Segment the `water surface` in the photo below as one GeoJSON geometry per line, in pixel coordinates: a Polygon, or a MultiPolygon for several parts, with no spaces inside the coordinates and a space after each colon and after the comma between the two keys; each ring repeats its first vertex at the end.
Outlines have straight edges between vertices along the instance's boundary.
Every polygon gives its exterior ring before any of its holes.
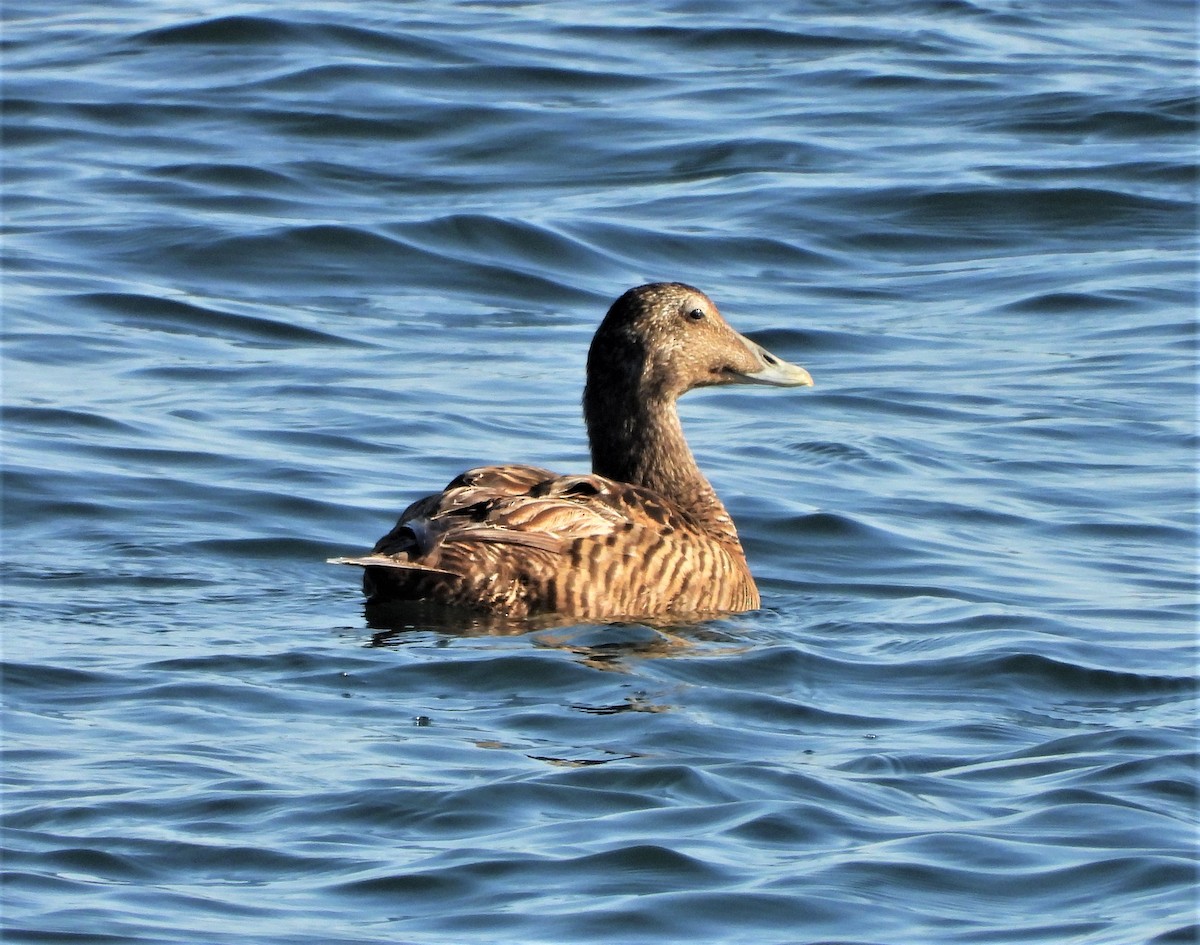
{"type": "Polygon", "coordinates": [[[4,940],[155,943],[738,942],[1188,943],[1196,937],[1195,601],[1194,12],[1188,3],[892,0],[876,4],[560,3],[239,5],[222,14],[189,2],[91,4],[5,5],[4,538],[4,940]],[[813,391],[701,391],[682,404],[693,448],[736,518],[764,596],[762,611],[694,627],[557,627],[502,633],[425,614],[388,627],[367,621],[353,573],[322,562],[369,546],[410,500],[482,461],[528,461],[567,471],[588,468],[578,403],[587,341],[610,301],[631,284],[678,278],[707,290],[735,325],[815,375],[813,391]]]}

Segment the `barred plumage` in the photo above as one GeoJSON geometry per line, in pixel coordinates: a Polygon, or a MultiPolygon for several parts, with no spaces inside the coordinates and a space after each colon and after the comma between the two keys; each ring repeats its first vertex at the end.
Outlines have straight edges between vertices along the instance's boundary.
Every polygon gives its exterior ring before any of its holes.
{"type": "Polygon", "coordinates": [[[758,608],[760,598],[731,518],[698,467],[682,433],[674,401],[694,387],[734,383],[806,386],[813,382],[805,370],[782,361],[730,328],[711,301],[696,289],[677,283],[658,283],[629,290],[614,303],[596,333],[589,352],[584,408],[593,462],[591,475],[560,476],[534,465],[482,466],[459,475],[440,493],[415,501],[369,555],[331,560],[365,567],[364,590],[375,601],[431,601],[520,618],[550,613],[585,621],[731,613],[758,608]]]}

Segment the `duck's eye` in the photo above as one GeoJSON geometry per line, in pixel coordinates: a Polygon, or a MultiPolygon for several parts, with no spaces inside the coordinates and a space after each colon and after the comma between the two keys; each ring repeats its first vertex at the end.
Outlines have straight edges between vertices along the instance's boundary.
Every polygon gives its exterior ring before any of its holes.
{"type": "Polygon", "coordinates": [[[687,320],[699,322],[705,318],[705,312],[700,308],[694,308],[686,313],[687,320]]]}

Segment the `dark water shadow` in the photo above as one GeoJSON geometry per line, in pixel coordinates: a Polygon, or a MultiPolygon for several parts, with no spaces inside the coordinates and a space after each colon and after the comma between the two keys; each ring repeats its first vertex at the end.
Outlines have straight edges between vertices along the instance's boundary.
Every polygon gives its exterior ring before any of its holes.
{"type": "Polygon", "coordinates": [[[702,649],[709,656],[715,647],[739,652],[745,648],[740,635],[733,632],[729,615],[707,614],[653,618],[619,619],[591,623],[563,615],[547,615],[518,619],[426,602],[391,601],[364,604],[364,613],[371,635],[368,647],[401,647],[421,634],[435,633],[447,638],[472,638],[528,635],[532,646],[562,650],[577,655],[583,663],[597,669],[625,671],[625,658],[660,658],[689,655],[702,649]]]}

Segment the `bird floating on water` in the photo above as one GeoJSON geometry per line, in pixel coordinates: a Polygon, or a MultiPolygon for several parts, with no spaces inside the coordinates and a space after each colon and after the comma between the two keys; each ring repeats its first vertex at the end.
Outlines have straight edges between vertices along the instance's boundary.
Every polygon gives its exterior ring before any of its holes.
{"type": "Polygon", "coordinates": [[[415,501],[368,555],[329,560],[364,568],[364,590],[373,604],[410,601],[464,607],[502,617],[522,619],[544,615],[591,621],[729,614],[756,609],[761,602],[733,521],[696,462],[683,435],[675,400],[693,388],[727,384],[763,384],[784,387],[812,386],[812,378],[804,368],[783,361],[730,327],[706,294],[681,283],[654,283],[630,289],[613,303],[590,345],[583,405],[592,458],[592,474],[562,476],[533,465],[485,465],[460,474],[442,492],[415,501]]]}

